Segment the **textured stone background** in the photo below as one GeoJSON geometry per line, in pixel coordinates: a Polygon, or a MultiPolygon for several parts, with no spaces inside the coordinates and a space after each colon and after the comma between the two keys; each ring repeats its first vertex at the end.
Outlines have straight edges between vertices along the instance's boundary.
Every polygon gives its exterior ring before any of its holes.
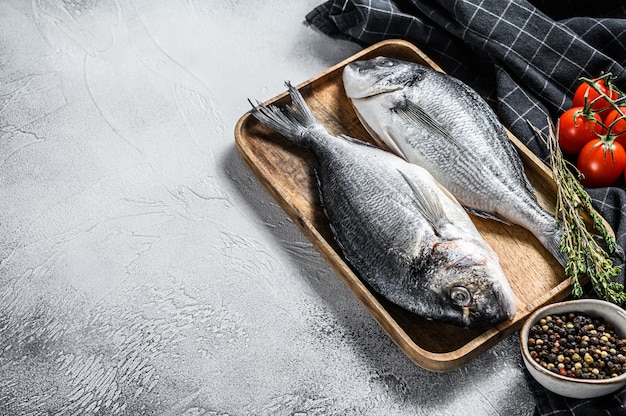
{"type": "Polygon", "coordinates": [[[398,349],[257,182],[236,154],[233,131],[237,119],[248,110],[247,98],[266,100],[283,91],[283,80],[300,83],[358,51],[355,45],[327,39],[303,24],[304,15],[321,1],[81,0],[1,0],[0,5],[0,415],[532,415],[533,399],[524,380],[514,335],[463,368],[446,373],[431,373],[416,366],[398,349]]]}

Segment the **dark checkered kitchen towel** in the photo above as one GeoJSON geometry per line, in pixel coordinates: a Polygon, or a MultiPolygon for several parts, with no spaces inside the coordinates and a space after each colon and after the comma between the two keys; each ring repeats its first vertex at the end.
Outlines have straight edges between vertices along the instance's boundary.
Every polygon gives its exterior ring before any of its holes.
{"type": "MultiPolygon", "coordinates": [[[[622,91],[626,91],[626,8],[622,1],[610,0],[354,0],[329,0],[311,11],[306,17],[308,23],[331,37],[351,40],[365,46],[385,39],[396,38],[408,40],[423,50],[448,73],[462,80],[483,95],[498,114],[504,124],[536,154],[547,162],[548,151],[527,126],[527,120],[547,134],[547,116],[554,120],[571,105],[572,96],[581,76],[596,77],[603,71],[617,76],[615,83],[622,91]]],[[[570,400],[548,393],[528,377],[529,384],[537,400],[537,415],[561,415],[626,414],[626,390],[597,400],[570,400]]],[[[616,231],[619,247],[626,248],[626,188],[622,181],[618,186],[589,190],[596,207],[616,231]]],[[[616,257],[616,264],[624,261],[616,257]]]]}

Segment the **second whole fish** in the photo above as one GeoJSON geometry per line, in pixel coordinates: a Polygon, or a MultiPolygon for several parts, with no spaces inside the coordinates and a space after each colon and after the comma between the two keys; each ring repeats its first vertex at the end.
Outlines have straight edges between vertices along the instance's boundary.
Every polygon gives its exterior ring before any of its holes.
{"type": "Polygon", "coordinates": [[[482,237],[463,208],[426,170],[386,151],[353,138],[331,136],[315,118],[298,90],[287,83],[294,108],[256,105],[251,112],[254,117],[295,144],[309,150],[314,155],[314,166],[321,202],[334,235],[346,260],[363,280],[388,300],[427,319],[442,321],[465,327],[491,326],[512,318],[516,314],[515,297],[498,261],[497,255],[482,237]]]}
{"type": "Polygon", "coordinates": [[[562,231],[554,215],[548,212],[538,203],[534,191],[525,174],[521,159],[494,112],[476,92],[457,79],[423,65],[384,57],[378,57],[370,60],[352,62],[345,67],[343,73],[344,88],[354,107],[361,122],[379,144],[408,161],[424,167],[455,196],[467,210],[477,215],[519,225],[531,231],[561,265],[566,265],[566,257],[560,250],[562,231]]]}

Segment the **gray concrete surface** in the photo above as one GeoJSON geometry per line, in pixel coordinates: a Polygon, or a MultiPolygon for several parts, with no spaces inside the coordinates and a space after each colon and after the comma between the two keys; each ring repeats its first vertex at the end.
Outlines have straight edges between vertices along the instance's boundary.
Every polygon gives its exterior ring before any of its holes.
{"type": "Polygon", "coordinates": [[[321,1],[79,0],[0,0],[0,415],[531,415],[534,405],[520,366],[517,340],[513,335],[461,369],[437,374],[421,369],[404,356],[258,183],[236,153],[233,131],[236,121],[248,108],[247,97],[266,100],[283,91],[283,80],[302,82],[359,50],[357,46],[324,37],[303,24],[304,15],[321,1]]]}

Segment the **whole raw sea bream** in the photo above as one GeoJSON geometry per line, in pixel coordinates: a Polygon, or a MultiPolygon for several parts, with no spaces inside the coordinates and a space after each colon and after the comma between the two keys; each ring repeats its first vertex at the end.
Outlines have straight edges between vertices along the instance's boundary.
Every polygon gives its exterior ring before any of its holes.
{"type": "Polygon", "coordinates": [[[315,161],[314,168],[323,207],[343,255],[358,275],[375,290],[390,301],[425,318],[447,322],[466,327],[492,326],[513,317],[516,311],[515,298],[496,255],[479,233],[458,201],[424,169],[384,150],[353,138],[332,136],[314,117],[298,90],[287,84],[294,108],[257,105],[251,110],[254,117],[295,144],[311,151],[315,161]]]}
{"type": "Polygon", "coordinates": [[[455,78],[416,63],[401,61],[384,57],[352,62],[345,67],[343,73],[344,88],[353,105],[360,120],[378,144],[408,161],[424,167],[445,187],[450,191],[467,210],[477,215],[519,225],[531,231],[546,248],[564,266],[567,258],[559,250],[562,232],[554,216],[543,209],[536,200],[535,194],[525,174],[521,159],[494,112],[474,90],[455,78]]]}

